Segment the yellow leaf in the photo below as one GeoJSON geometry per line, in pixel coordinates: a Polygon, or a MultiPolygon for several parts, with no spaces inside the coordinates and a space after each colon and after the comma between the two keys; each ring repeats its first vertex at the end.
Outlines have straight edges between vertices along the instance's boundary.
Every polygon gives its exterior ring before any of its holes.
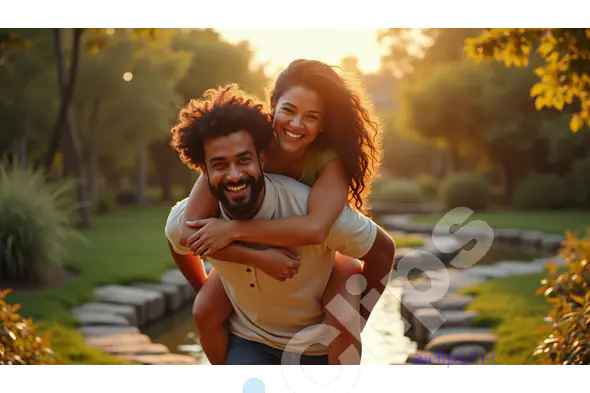
{"type": "Polygon", "coordinates": [[[582,305],[584,305],[584,299],[579,296],[571,294],[570,297],[579,304],[582,305]]]}
{"type": "Polygon", "coordinates": [[[543,294],[545,292],[546,288],[544,286],[539,288],[538,288],[535,293],[536,296],[543,294]]]}
{"type": "Polygon", "coordinates": [[[561,111],[563,109],[564,105],[564,101],[563,96],[560,91],[556,91],[553,101],[553,106],[557,109],[561,111]]]}
{"type": "Polygon", "coordinates": [[[542,67],[538,67],[534,69],[535,74],[540,77],[542,77],[545,73],[545,69],[542,67]]]}
{"type": "Polygon", "coordinates": [[[537,84],[533,85],[530,91],[531,98],[542,94],[546,89],[546,85],[545,85],[541,83],[535,83],[537,84]]]}
{"type": "Polygon", "coordinates": [[[583,121],[582,120],[578,114],[573,114],[570,120],[570,128],[573,133],[575,133],[581,129],[583,125],[583,121]]]}
{"type": "Polygon", "coordinates": [[[537,110],[541,110],[546,104],[546,100],[544,96],[538,96],[535,100],[535,106],[537,110]]]}

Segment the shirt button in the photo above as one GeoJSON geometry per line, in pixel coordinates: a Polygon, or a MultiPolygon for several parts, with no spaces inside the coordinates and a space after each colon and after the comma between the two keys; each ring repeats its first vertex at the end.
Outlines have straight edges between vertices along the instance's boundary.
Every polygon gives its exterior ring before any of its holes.
{"type": "Polygon", "coordinates": [[[252,271],[251,268],[247,268],[246,271],[249,273],[252,271]]]}
{"type": "Polygon", "coordinates": [[[249,284],[251,288],[254,288],[255,286],[255,284],[251,283],[249,284]]]}

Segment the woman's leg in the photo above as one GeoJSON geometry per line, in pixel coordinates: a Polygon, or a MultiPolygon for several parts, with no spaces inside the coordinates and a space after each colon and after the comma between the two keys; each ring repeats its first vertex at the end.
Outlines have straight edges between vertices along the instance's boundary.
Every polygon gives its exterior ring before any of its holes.
{"type": "Polygon", "coordinates": [[[362,262],[336,252],[334,269],[323,296],[323,303],[326,310],[326,316],[325,323],[339,330],[340,334],[330,343],[328,351],[329,364],[333,365],[346,364],[359,365],[362,353],[360,336],[361,330],[360,304],[362,289],[362,262]]]}
{"type": "Polygon", "coordinates": [[[226,326],[226,321],[233,312],[233,308],[222,284],[219,273],[213,268],[196,297],[193,307],[193,316],[203,350],[212,365],[221,365],[225,364],[229,338],[229,332],[226,326]]]}

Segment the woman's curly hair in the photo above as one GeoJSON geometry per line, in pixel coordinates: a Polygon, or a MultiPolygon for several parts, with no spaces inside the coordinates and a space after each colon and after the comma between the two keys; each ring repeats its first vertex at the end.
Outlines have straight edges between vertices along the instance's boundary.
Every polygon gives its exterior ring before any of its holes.
{"type": "Polygon", "coordinates": [[[180,111],[179,121],[171,130],[172,136],[171,145],[178,153],[182,162],[189,167],[197,170],[205,166],[204,146],[206,139],[229,135],[235,132],[242,130],[249,132],[252,137],[258,155],[266,148],[273,137],[273,131],[270,116],[265,109],[265,105],[247,94],[234,84],[230,84],[207,90],[199,100],[193,99],[180,111]]]}
{"type": "Polygon", "coordinates": [[[358,210],[366,213],[364,207],[369,194],[372,181],[378,174],[382,156],[381,144],[382,130],[378,120],[371,115],[372,105],[364,96],[364,90],[359,80],[355,80],[339,75],[334,68],[322,62],[313,60],[298,59],[292,62],[285,70],[280,73],[270,94],[271,103],[275,104],[284,93],[294,86],[301,86],[312,90],[318,94],[325,108],[325,113],[323,117],[323,132],[319,133],[313,144],[320,150],[331,149],[335,150],[343,162],[348,177],[349,187],[349,203],[353,203],[358,210]]]}

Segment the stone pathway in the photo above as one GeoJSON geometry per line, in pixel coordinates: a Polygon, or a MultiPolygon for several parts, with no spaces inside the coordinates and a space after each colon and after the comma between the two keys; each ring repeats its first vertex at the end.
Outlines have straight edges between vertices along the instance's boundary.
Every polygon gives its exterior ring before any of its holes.
{"type": "Polygon", "coordinates": [[[473,301],[471,296],[458,295],[454,292],[467,286],[493,278],[524,274],[539,273],[544,271],[544,267],[551,260],[559,266],[563,266],[565,262],[563,258],[555,256],[551,258],[541,258],[530,261],[502,261],[492,265],[482,266],[474,266],[463,269],[447,268],[435,271],[426,271],[419,277],[410,281],[397,278],[402,291],[400,295],[402,317],[408,321],[408,329],[403,333],[416,344],[416,350],[407,357],[406,362],[416,364],[454,364],[458,363],[475,364],[493,364],[493,353],[489,355],[498,337],[486,328],[475,328],[470,326],[472,320],[478,314],[464,309],[473,301]],[[435,299],[428,292],[437,289],[447,289],[448,293],[435,299]]]}
{"type": "Polygon", "coordinates": [[[130,361],[142,364],[158,365],[179,364],[200,364],[196,357],[171,353],[167,347],[161,344],[153,343],[147,335],[141,333],[140,328],[167,315],[176,311],[184,305],[193,301],[196,294],[192,287],[177,269],[171,269],[164,274],[160,283],[139,282],[126,285],[108,285],[96,288],[94,292],[97,302],[87,303],[72,309],[73,316],[80,322],[81,326],[78,330],[85,336],[86,344],[91,347],[99,348],[109,353],[130,361]]]}

